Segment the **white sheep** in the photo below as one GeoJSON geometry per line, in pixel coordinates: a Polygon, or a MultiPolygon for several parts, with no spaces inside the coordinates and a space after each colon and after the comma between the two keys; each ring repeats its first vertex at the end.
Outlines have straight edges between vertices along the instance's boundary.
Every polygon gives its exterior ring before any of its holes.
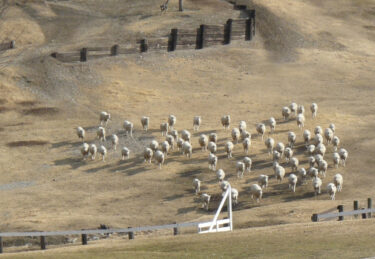
{"type": "Polygon", "coordinates": [[[276,145],[275,149],[282,155],[280,156],[283,156],[285,151],[285,146],[282,142],[278,142],[276,145]]]}
{"type": "Polygon", "coordinates": [[[172,135],[174,139],[177,143],[178,137],[178,131],[174,129],[175,130],[170,131],[169,135],[170,133],[171,137],[172,135]]]}
{"type": "Polygon", "coordinates": [[[217,143],[217,141],[218,137],[216,133],[210,133],[209,136],[209,141],[212,142],[217,143]]]}
{"type": "Polygon", "coordinates": [[[167,157],[168,153],[170,149],[170,146],[168,141],[165,141],[161,143],[161,150],[165,157],[167,157]]]}
{"type": "Polygon", "coordinates": [[[305,109],[303,105],[299,105],[297,111],[298,114],[304,114],[305,113],[305,109]]]}
{"type": "Polygon", "coordinates": [[[173,128],[176,123],[176,116],[172,115],[169,115],[168,120],[168,124],[171,130],[172,128],[173,130],[173,128]]]}
{"type": "Polygon", "coordinates": [[[208,138],[205,134],[201,134],[198,140],[200,146],[202,151],[206,151],[207,150],[208,142],[208,138]]]}
{"type": "Polygon", "coordinates": [[[313,155],[315,153],[315,149],[316,149],[315,145],[312,144],[307,147],[307,152],[309,155],[313,155]]]}
{"type": "Polygon", "coordinates": [[[296,187],[298,179],[296,175],[294,174],[290,174],[288,178],[289,188],[290,189],[294,192],[295,192],[296,187]]]}
{"type": "Polygon", "coordinates": [[[262,123],[258,123],[256,126],[256,131],[257,131],[259,135],[261,135],[263,141],[263,138],[266,128],[264,124],[262,123]]]}
{"type": "Polygon", "coordinates": [[[167,134],[169,130],[169,124],[166,122],[160,124],[160,128],[162,136],[168,135],[167,134]]]}
{"type": "Polygon", "coordinates": [[[238,128],[241,134],[243,131],[246,131],[247,126],[246,122],[242,120],[242,121],[239,122],[239,127],[238,128]]]}
{"type": "Polygon", "coordinates": [[[217,169],[216,175],[219,181],[223,181],[225,177],[225,173],[223,169],[219,169],[218,171],[217,169]]]}
{"type": "Polygon", "coordinates": [[[239,194],[237,189],[233,188],[231,188],[231,193],[232,203],[234,207],[238,202],[238,198],[239,194]]]}
{"type": "Polygon", "coordinates": [[[251,158],[247,157],[244,157],[243,162],[245,165],[245,167],[246,171],[251,172],[252,162],[251,158]]]}
{"type": "Polygon", "coordinates": [[[328,145],[329,144],[330,144],[333,139],[334,134],[332,130],[330,128],[326,128],[324,132],[324,135],[328,145]]]}
{"type": "Polygon", "coordinates": [[[252,184],[250,187],[250,191],[251,197],[254,201],[254,196],[255,198],[257,203],[259,203],[262,197],[262,188],[257,184],[252,184]]]}
{"type": "Polygon", "coordinates": [[[167,133],[166,140],[169,144],[172,151],[173,149],[174,151],[174,143],[175,141],[173,136],[168,134],[167,133]]]}
{"type": "Polygon", "coordinates": [[[337,187],[337,191],[340,192],[341,192],[343,183],[343,178],[341,174],[336,174],[333,179],[333,181],[336,187],[337,187]]]}
{"type": "Polygon", "coordinates": [[[181,151],[182,154],[182,146],[185,141],[182,139],[178,139],[177,142],[177,147],[179,151],[181,151]]]}
{"type": "Polygon", "coordinates": [[[308,158],[309,166],[312,167],[314,166],[316,161],[314,156],[309,156],[308,158]]]}
{"type": "Polygon", "coordinates": [[[97,131],[97,135],[98,139],[102,141],[106,141],[106,132],[104,127],[98,127],[97,131]]]}
{"type": "Polygon", "coordinates": [[[324,160],[323,159],[323,156],[321,154],[317,154],[314,156],[316,164],[319,165],[320,161],[324,160]]]}
{"type": "Polygon", "coordinates": [[[340,155],[336,152],[334,152],[333,155],[333,159],[334,167],[337,168],[338,168],[340,161],[340,155]]]}
{"type": "Polygon", "coordinates": [[[306,148],[307,147],[311,138],[311,132],[308,130],[304,130],[303,137],[306,148]]]}
{"type": "Polygon", "coordinates": [[[83,158],[83,160],[85,160],[89,153],[89,145],[87,143],[83,143],[80,150],[83,158]]]}
{"type": "Polygon", "coordinates": [[[323,136],[320,134],[316,134],[314,139],[315,141],[315,145],[318,146],[318,145],[323,143],[323,136]]]}
{"type": "Polygon", "coordinates": [[[149,117],[144,116],[142,117],[141,118],[141,124],[144,131],[146,132],[148,131],[149,123],[149,119],[150,121],[149,117]]]}
{"type": "Polygon", "coordinates": [[[290,160],[293,156],[293,150],[291,148],[287,147],[284,152],[285,159],[288,163],[290,160]]]}
{"type": "Polygon", "coordinates": [[[121,151],[122,159],[123,160],[128,159],[130,155],[130,151],[127,147],[123,147],[121,151]]]}
{"type": "Polygon", "coordinates": [[[129,121],[125,120],[123,124],[123,128],[124,128],[126,134],[131,136],[132,138],[133,127],[133,123],[129,121]]]}
{"type": "Polygon", "coordinates": [[[280,153],[276,150],[274,150],[273,153],[273,157],[272,157],[274,162],[280,161],[279,160],[281,157],[281,153],[280,153]]]}
{"type": "Polygon", "coordinates": [[[341,160],[343,166],[345,167],[347,158],[348,158],[348,153],[346,149],[342,148],[341,148],[338,153],[339,153],[341,160]]]}
{"type": "Polygon", "coordinates": [[[292,169],[292,171],[296,171],[298,170],[299,162],[298,158],[294,157],[292,157],[289,162],[290,165],[292,169]]]}
{"type": "Polygon", "coordinates": [[[152,163],[151,162],[151,161],[153,157],[153,153],[154,153],[152,149],[150,148],[145,148],[143,153],[144,157],[144,162],[152,163]]]}
{"type": "Polygon", "coordinates": [[[228,181],[223,180],[223,181],[220,182],[220,187],[222,191],[222,194],[224,194],[229,187],[230,185],[228,181]]]}
{"type": "Polygon", "coordinates": [[[335,133],[335,124],[331,123],[329,126],[329,128],[333,131],[331,132],[335,133]]]}
{"type": "Polygon", "coordinates": [[[296,118],[297,125],[302,131],[303,126],[304,128],[305,118],[303,114],[302,114],[298,114],[296,118]]]}
{"type": "Polygon", "coordinates": [[[251,133],[245,130],[241,132],[241,138],[242,142],[244,139],[249,138],[251,141],[251,133]]]}
{"type": "Polygon", "coordinates": [[[193,119],[193,129],[194,131],[198,131],[202,121],[201,118],[201,116],[195,116],[193,119]]]}
{"type": "Polygon", "coordinates": [[[267,146],[268,154],[270,155],[272,154],[275,142],[274,139],[269,137],[269,139],[268,137],[265,141],[266,148],[267,146]]]}
{"type": "Polygon", "coordinates": [[[103,123],[106,128],[108,122],[111,118],[110,114],[104,111],[103,110],[100,114],[99,118],[100,120],[100,125],[103,126],[103,123]]]}
{"type": "Polygon", "coordinates": [[[199,179],[195,178],[193,181],[193,188],[195,192],[196,195],[200,192],[201,182],[199,179]]]}
{"type": "Polygon", "coordinates": [[[182,154],[188,157],[189,158],[191,158],[192,154],[192,148],[191,144],[187,141],[185,141],[182,146],[182,154]]]}
{"type": "Polygon", "coordinates": [[[277,179],[280,183],[282,181],[285,175],[285,170],[282,166],[278,165],[276,165],[274,169],[275,174],[276,178],[276,181],[277,179]]]}
{"type": "Polygon", "coordinates": [[[276,125],[276,121],[274,117],[271,117],[269,120],[270,132],[271,134],[274,133],[276,125]]]}
{"type": "Polygon", "coordinates": [[[294,132],[290,132],[288,133],[288,137],[289,147],[292,148],[293,148],[294,145],[296,141],[296,134],[294,132]]]}
{"type": "Polygon", "coordinates": [[[95,160],[96,155],[97,151],[97,148],[95,144],[91,144],[89,148],[89,152],[91,156],[91,159],[94,160],[95,160]]]}
{"type": "Polygon", "coordinates": [[[240,137],[240,130],[237,128],[233,128],[231,134],[232,139],[234,144],[237,144],[240,137]]]}
{"type": "Polygon", "coordinates": [[[322,181],[319,177],[316,177],[314,178],[312,183],[315,195],[315,196],[321,193],[321,189],[322,181]]]}
{"type": "Polygon", "coordinates": [[[258,184],[263,190],[263,188],[267,188],[268,186],[268,178],[270,178],[266,175],[262,174],[258,177],[258,184]]]}
{"type": "Polygon", "coordinates": [[[237,177],[239,178],[243,178],[243,175],[245,171],[245,165],[242,161],[238,161],[236,164],[237,173],[237,177]]]}
{"type": "Polygon", "coordinates": [[[111,138],[111,142],[113,146],[114,150],[118,149],[117,148],[117,147],[119,140],[118,136],[116,134],[112,134],[111,138]]]}
{"type": "Polygon", "coordinates": [[[315,118],[317,114],[318,109],[318,105],[316,103],[312,103],[310,107],[311,112],[312,114],[312,118],[315,118]]]}
{"type": "Polygon", "coordinates": [[[76,131],[78,138],[82,140],[83,143],[85,136],[85,130],[81,127],[77,127],[76,131]]]}
{"type": "Polygon", "coordinates": [[[314,133],[315,135],[320,134],[320,136],[323,132],[322,128],[320,127],[322,126],[316,126],[314,130],[314,133]]]}
{"type": "Polygon", "coordinates": [[[284,119],[284,121],[288,120],[289,117],[291,113],[291,111],[289,107],[286,106],[282,108],[282,115],[284,119]]]}
{"type": "Polygon", "coordinates": [[[340,143],[340,139],[336,136],[334,136],[332,140],[332,144],[335,152],[336,150],[337,152],[337,149],[340,143]]]}
{"type": "Polygon", "coordinates": [[[217,163],[218,159],[216,155],[212,153],[210,153],[208,159],[208,161],[209,169],[214,171],[215,170],[216,170],[217,163]]]}
{"type": "Polygon", "coordinates": [[[191,137],[191,133],[187,130],[182,130],[181,133],[181,138],[185,141],[190,142],[191,137]]]}
{"type": "Polygon", "coordinates": [[[322,176],[322,178],[325,178],[326,176],[326,172],[328,168],[328,164],[325,160],[321,160],[319,163],[318,168],[319,172],[322,176]]]}
{"type": "Polygon", "coordinates": [[[154,155],[155,160],[157,164],[158,164],[160,169],[161,169],[164,162],[164,155],[162,151],[158,150],[157,150],[154,155]]]}
{"type": "Polygon", "coordinates": [[[297,113],[298,105],[294,102],[292,102],[289,106],[291,112],[295,114],[293,115],[297,115],[297,113]]]}
{"type": "Polygon", "coordinates": [[[327,192],[330,196],[331,201],[332,200],[335,200],[335,196],[337,189],[334,183],[329,183],[327,186],[327,192]]]}
{"type": "Polygon", "coordinates": [[[228,141],[225,145],[225,151],[227,154],[228,159],[232,157],[232,153],[234,146],[232,142],[230,141],[228,141]]]}
{"type": "Polygon", "coordinates": [[[314,168],[316,167],[311,167],[307,170],[309,171],[307,172],[310,178],[314,179],[318,177],[318,169],[314,168]]]}
{"type": "Polygon", "coordinates": [[[217,151],[217,146],[215,142],[211,142],[211,141],[209,142],[207,147],[210,152],[211,153],[215,154],[217,151]]]}
{"type": "Polygon", "coordinates": [[[153,152],[156,152],[157,148],[158,150],[159,144],[156,140],[152,140],[149,146],[153,152]]]}
{"type": "Polygon", "coordinates": [[[322,143],[321,143],[317,145],[315,149],[315,154],[319,154],[324,157],[326,150],[326,148],[324,144],[322,143]]]}
{"type": "Polygon", "coordinates": [[[305,184],[306,183],[307,173],[305,169],[306,168],[301,167],[303,168],[299,168],[297,172],[300,179],[301,184],[305,184]]]}
{"type": "Polygon", "coordinates": [[[245,138],[243,141],[243,148],[245,153],[248,154],[249,149],[251,145],[251,141],[250,138],[245,138]]]}
{"type": "Polygon", "coordinates": [[[105,159],[105,158],[107,154],[107,149],[102,145],[101,145],[98,150],[98,152],[101,156],[104,163],[105,159]]]}
{"type": "Polygon", "coordinates": [[[230,122],[231,120],[230,115],[224,115],[221,119],[221,123],[224,128],[224,129],[228,129],[230,126],[230,122]]]}
{"type": "Polygon", "coordinates": [[[202,208],[205,208],[208,212],[209,208],[209,204],[211,196],[209,194],[205,193],[204,193],[201,195],[202,203],[203,201],[202,208]]]}

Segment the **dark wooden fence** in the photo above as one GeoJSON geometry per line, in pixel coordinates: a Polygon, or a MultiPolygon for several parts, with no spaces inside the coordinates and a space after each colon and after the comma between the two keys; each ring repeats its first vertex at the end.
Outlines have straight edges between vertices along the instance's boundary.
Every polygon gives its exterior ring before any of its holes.
{"type": "Polygon", "coordinates": [[[201,49],[216,45],[230,44],[231,40],[242,40],[251,41],[255,33],[255,10],[247,10],[248,14],[248,18],[244,19],[229,19],[224,25],[209,25],[203,24],[198,27],[200,28],[184,29],[173,28],[167,37],[151,38],[145,38],[136,40],[133,44],[121,45],[116,44],[112,46],[104,47],[99,46],[93,47],[85,47],[78,51],[69,53],[59,53],[55,52],[50,55],[62,62],[87,62],[85,61],[103,57],[114,56],[125,54],[133,54],[157,51],[169,51],[169,52],[186,49],[201,49]]]}
{"type": "Polygon", "coordinates": [[[13,41],[2,43],[0,43],[0,51],[4,51],[6,50],[15,48],[15,42],[13,39],[13,41]]]}

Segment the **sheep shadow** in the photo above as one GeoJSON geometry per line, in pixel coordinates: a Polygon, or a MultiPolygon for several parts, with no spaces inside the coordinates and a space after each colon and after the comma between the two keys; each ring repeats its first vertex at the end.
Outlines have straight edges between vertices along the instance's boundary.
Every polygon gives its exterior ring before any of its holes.
{"type": "Polygon", "coordinates": [[[196,207],[194,206],[190,207],[181,208],[177,209],[177,213],[178,215],[181,214],[185,214],[196,210],[196,207]]]}
{"type": "Polygon", "coordinates": [[[195,170],[191,170],[179,173],[178,172],[179,176],[184,177],[193,177],[197,175],[202,173],[203,171],[203,169],[199,169],[195,170]]]}
{"type": "Polygon", "coordinates": [[[296,193],[294,193],[294,195],[283,198],[283,201],[288,202],[299,200],[315,197],[315,193],[313,192],[304,192],[304,193],[296,195],[296,193]]]}
{"type": "Polygon", "coordinates": [[[262,160],[257,160],[259,161],[254,161],[252,164],[251,170],[255,169],[259,169],[272,168],[273,163],[272,161],[262,160]]]}
{"type": "Polygon", "coordinates": [[[81,158],[64,158],[66,159],[55,160],[54,163],[56,166],[69,165],[70,165],[72,169],[76,169],[82,166],[87,165],[87,162],[81,158]]]}
{"type": "Polygon", "coordinates": [[[217,130],[206,130],[204,131],[198,131],[193,133],[192,135],[195,137],[200,136],[202,134],[209,135],[211,133],[217,133],[217,130]]]}
{"type": "Polygon", "coordinates": [[[134,158],[122,161],[121,166],[116,167],[111,169],[112,172],[116,173],[120,171],[125,173],[129,176],[131,176],[137,174],[141,172],[145,172],[151,169],[147,167],[142,165],[143,164],[143,160],[136,157],[134,157],[134,158]]]}
{"type": "Polygon", "coordinates": [[[51,147],[54,148],[58,148],[66,146],[74,147],[78,147],[84,143],[81,141],[74,142],[66,141],[62,141],[60,142],[52,143],[51,147]]]}
{"type": "Polygon", "coordinates": [[[165,197],[162,199],[165,201],[171,201],[184,197],[184,194],[176,194],[171,196],[165,197]]]}
{"type": "Polygon", "coordinates": [[[105,164],[107,165],[100,166],[98,167],[85,170],[86,173],[96,173],[100,171],[108,168],[112,166],[109,164],[105,164]]]}

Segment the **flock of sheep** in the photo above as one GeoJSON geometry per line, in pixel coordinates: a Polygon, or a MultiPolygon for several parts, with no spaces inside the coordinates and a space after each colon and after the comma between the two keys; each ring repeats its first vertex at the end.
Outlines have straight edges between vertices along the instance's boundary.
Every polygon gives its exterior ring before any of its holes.
{"type": "MultiPolygon", "coordinates": [[[[273,168],[276,180],[281,183],[285,176],[285,168],[278,163],[283,157],[290,166],[293,172],[288,176],[289,189],[295,193],[297,183],[306,184],[307,177],[312,179],[312,186],[316,195],[321,194],[322,178],[326,177],[328,163],[324,158],[327,149],[324,143],[325,138],[327,146],[332,145],[334,153],[332,157],[333,165],[337,168],[341,162],[344,167],[349,153],[343,148],[338,149],[341,140],[335,135],[335,125],[331,124],[324,131],[320,126],[316,126],[313,133],[306,129],[302,134],[309,163],[309,168],[299,167],[299,160],[293,156],[297,137],[294,132],[288,132],[288,145],[281,142],[275,143],[275,140],[271,137],[275,130],[277,122],[272,116],[267,122],[270,129],[269,136],[264,143],[273,162],[273,168]]],[[[169,115],[167,122],[160,124],[161,135],[166,138],[161,144],[154,140],[143,151],[144,162],[149,163],[153,160],[161,168],[169,151],[174,149],[175,145],[182,154],[190,158],[193,151],[191,140],[191,133],[187,130],[183,130],[179,133],[174,128],[177,120],[174,115],[169,115]]],[[[233,128],[231,132],[231,141],[226,142],[224,148],[228,158],[232,158],[232,153],[235,146],[241,142],[246,156],[243,160],[236,162],[236,169],[238,178],[242,178],[245,172],[251,172],[252,159],[247,156],[252,143],[251,133],[247,131],[246,121],[240,121],[238,128],[233,128]]],[[[222,191],[225,192],[229,186],[229,182],[225,180],[225,172],[221,169],[216,170],[218,159],[216,155],[218,136],[214,132],[207,135],[203,134],[199,135],[198,144],[203,152],[209,151],[208,161],[209,169],[215,171],[222,191]]],[[[293,103],[282,108],[282,116],[286,122],[294,115],[298,126],[302,131],[305,120],[305,106],[293,103]]],[[[108,151],[103,144],[99,148],[94,144],[90,145],[84,142],[81,148],[81,153],[84,159],[90,156],[93,161],[99,152],[104,162],[108,151]]],[[[263,190],[267,188],[269,176],[262,174],[258,176],[258,183],[250,185],[250,196],[259,203],[263,194],[263,190]]],[[[100,125],[97,130],[97,138],[102,142],[106,141],[106,127],[111,117],[108,112],[100,112],[100,125]]],[[[341,174],[335,174],[332,182],[327,185],[327,192],[334,201],[336,192],[340,192],[343,184],[343,178],[341,174]]],[[[263,141],[267,126],[263,123],[258,123],[256,127],[256,131],[263,141]]],[[[126,120],[123,125],[126,135],[132,137],[133,131],[133,123],[126,120]]],[[[231,122],[231,115],[226,115],[221,118],[221,123],[225,130],[229,129],[231,122]]],[[[211,195],[204,193],[200,195],[203,203],[202,207],[208,210],[211,195]]],[[[194,116],[193,121],[193,130],[198,131],[202,121],[201,116],[194,116]]],[[[150,121],[149,117],[141,117],[141,123],[143,130],[147,132],[150,121]]],[[[201,182],[197,177],[192,183],[196,194],[200,194],[201,182]]],[[[232,204],[237,205],[239,193],[237,189],[232,188],[232,204]]],[[[130,157],[130,150],[124,146],[121,150],[122,161],[130,157]]],[[[110,140],[115,151],[119,141],[118,135],[113,134],[110,140]]],[[[316,103],[312,103],[310,107],[313,119],[317,116],[318,107],[316,103]]],[[[80,139],[85,140],[85,130],[81,127],[77,127],[77,134],[80,139]]]]}

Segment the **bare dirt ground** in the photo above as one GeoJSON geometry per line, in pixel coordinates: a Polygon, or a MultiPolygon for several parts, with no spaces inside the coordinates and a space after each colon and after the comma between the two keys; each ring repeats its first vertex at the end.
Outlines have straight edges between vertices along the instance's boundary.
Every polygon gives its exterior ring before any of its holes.
{"type": "MultiPolygon", "coordinates": [[[[186,1],[184,13],[177,12],[177,1],[171,1],[167,14],[159,15],[159,1],[88,1],[71,0],[67,1],[9,1],[8,6],[3,2],[0,40],[16,39],[17,48],[0,54],[0,152],[1,231],[46,230],[94,228],[102,224],[119,227],[161,224],[211,218],[216,205],[214,201],[208,213],[202,210],[192,190],[192,181],[196,176],[203,181],[203,190],[218,198],[220,191],[215,174],[208,170],[207,153],[199,152],[198,134],[216,131],[219,136],[218,168],[224,168],[231,185],[239,190],[239,203],[234,212],[235,228],[287,223],[309,222],[312,213],[332,209],[340,203],[350,207],[354,199],[359,199],[363,208],[366,197],[374,197],[373,155],[374,133],[375,92],[373,87],[375,58],[375,2],[350,0],[334,1],[294,1],[254,0],[246,3],[257,10],[257,33],[252,43],[237,41],[228,46],[220,46],[199,50],[153,53],[105,58],[77,64],[63,64],[49,56],[53,51],[76,50],[84,46],[108,46],[133,40],[142,35],[165,35],[173,27],[184,28],[197,27],[200,23],[222,24],[229,18],[241,17],[241,13],[224,1],[186,1]],[[343,192],[337,194],[336,201],[330,201],[326,192],[315,199],[310,182],[305,186],[299,186],[294,194],[288,190],[286,179],[279,185],[273,177],[260,205],[251,200],[248,188],[260,174],[273,175],[271,161],[259,136],[255,135],[255,124],[275,117],[279,123],[274,139],[286,143],[288,130],[297,133],[297,147],[295,152],[302,166],[307,167],[307,157],[302,148],[302,135],[294,119],[284,124],[281,119],[281,108],[293,101],[306,106],[306,128],[312,130],[318,125],[325,127],[334,122],[343,147],[349,151],[347,167],[332,168],[332,147],[328,146],[327,159],[330,165],[327,178],[323,180],[323,189],[339,171],[344,177],[343,192]],[[171,113],[177,116],[176,129],[192,129],[192,117],[202,115],[203,124],[199,132],[193,134],[194,153],[191,159],[182,157],[176,150],[169,155],[162,170],[155,165],[144,165],[140,152],[152,139],[163,140],[158,127],[171,113]],[[74,127],[83,126],[87,131],[87,142],[99,144],[94,136],[101,110],[109,111],[114,119],[108,124],[107,134],[118,133],[121,144],[132,148],[131,159],[120,162],[120,153],[113,150],[109,142],[105,144],[109,150],[107,161],[82,161],[79,150],[81,143],[76,136],[74,127]],[[245,156],[241,145],[235,145],[233,159],[227,160],[222,147],[231,134],[222,129],[219,118],[230,113],[234,125],[245,119],[253,136],[250,156],[254,162],[253,171],[242,179],[236,177],[235,162],[245,156]],[[126,119],[134,122],[135,132],[132,139],[123,135],[122,122],[126,119]],[[143,115],[151,116],[151,130],[147,133],[141,132],[140,119],[143,115]],[[309,111],[312,101],[319,104],[318,117],[313,120],[309,111]]],[[[292,170],[287,166],[287,175],[292,170]]]]}

